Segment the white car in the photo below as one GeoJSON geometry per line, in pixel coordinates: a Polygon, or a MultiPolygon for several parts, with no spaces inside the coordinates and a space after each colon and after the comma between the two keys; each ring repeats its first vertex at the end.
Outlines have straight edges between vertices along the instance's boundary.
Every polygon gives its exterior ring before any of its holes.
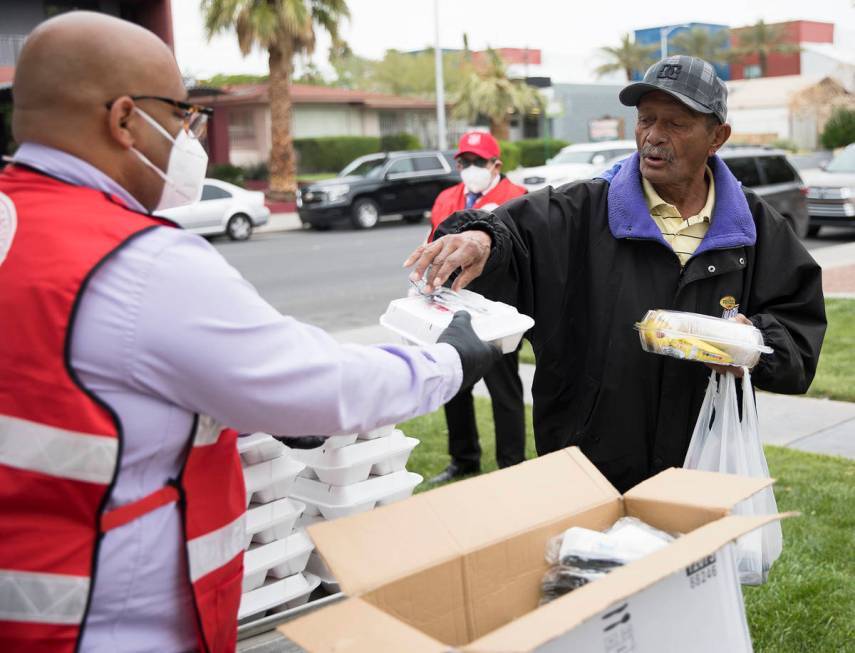
{"type": "Polygon", "coordinates": [[[524,186],[527,190],[532,191],[548,186],[557,187],[572,181],[592,178],[609,167],[609,164],[636,152],[636,142],[629,140],[573,144],[564,148],[543,166],[528,168],[522,168],[509,172],[507,176],[513,183],[524,186]]]}
{"type": "Polygon", "coordinates": [[[155,214],[171,220],[188,230],[199,235],[215,235],[226,234],[231,240],[247,240],[251,235],[253,228],[267,224],[271,211],[265,204],[264,192],[257,191],[249,191],[221,180],[206,178],[200,201],[190,205],[159,211],[155,214]]]}

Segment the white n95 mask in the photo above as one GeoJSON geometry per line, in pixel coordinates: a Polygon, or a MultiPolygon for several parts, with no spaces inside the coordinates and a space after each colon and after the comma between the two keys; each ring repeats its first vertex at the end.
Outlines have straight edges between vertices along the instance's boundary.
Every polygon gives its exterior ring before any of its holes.
{"type": "Polygon", "coordinates": [[[135,106],[136,111],[151,125],[173,144],[165,173],[135,148],[130,148],[142,161],[165,181],[163,189],[155,211],[178,207],[194,203],[200,199],[204,183],[208,160],[208,156],[198,139],[182,128],[174,138],[161,125],[142,110],[135,106]]]}
{"type": "Polygon", "coordinates": [[[475,193],[482,193],[488,188],[492,180],[492,173],[485,167],[479,167],[474,165],[470,165],[462,170],[460,173],[462,180],[468,192],[475,193]]]}

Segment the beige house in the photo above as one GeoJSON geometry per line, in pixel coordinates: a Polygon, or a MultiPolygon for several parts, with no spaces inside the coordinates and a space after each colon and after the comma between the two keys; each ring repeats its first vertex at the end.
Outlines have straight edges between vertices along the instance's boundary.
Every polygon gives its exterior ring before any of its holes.
{"type": "MultiPolygon", "coordinates": [[[[293,137],[298,138],[333,136],[383,136],[405,132],[415,135],[427,147],[436,147],[436,109],[433,100],[397,96],[338,88],[294,84],[291,88],[293,137]]],[[[193,93],[194,101],[214,107],[214,115],[209,128],[209,146],[212,163],[230,163],[236,165],[250,165],[267,161],[271,145],[270,113],[267,83],[225,87],[221,89],[196,89],[193,93]]],[[[465,128],[465,124],[449,120],[449,142],[453,144],[465,128]]]]}

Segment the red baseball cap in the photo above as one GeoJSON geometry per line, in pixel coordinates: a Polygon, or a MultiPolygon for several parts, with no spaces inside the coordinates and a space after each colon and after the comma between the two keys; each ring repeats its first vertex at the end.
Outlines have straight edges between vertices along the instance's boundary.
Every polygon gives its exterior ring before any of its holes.
{"type": "Polygon", "coordinates": [[[464,153],[472,153],[485,159],[499,158],[500,154],[500,147],[497,141],[489,132],[475,131],[464,133],[459,142],[458,149],[454,156],[457,157],[464,153]]]}

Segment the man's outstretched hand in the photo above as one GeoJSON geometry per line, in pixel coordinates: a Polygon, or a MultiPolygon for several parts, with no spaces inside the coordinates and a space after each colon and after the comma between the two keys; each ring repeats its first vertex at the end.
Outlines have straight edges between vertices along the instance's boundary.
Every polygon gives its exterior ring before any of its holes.
{"type": "Polygon", "coordinates": [[[461,272],[451,288],[456,291],[462,289],[482,273],[490,254],[492,238],[486,232],[471,230],[460,234],[446,235],[431,243],[426,243],[412,252],[404,263],[403,267],[415,266],[409,277],[411,281],[416,282],[422,278],[429,266],[430,272],[424,291],[430,293],[443,285],[453,272],[460,268],[461,272]]]}

